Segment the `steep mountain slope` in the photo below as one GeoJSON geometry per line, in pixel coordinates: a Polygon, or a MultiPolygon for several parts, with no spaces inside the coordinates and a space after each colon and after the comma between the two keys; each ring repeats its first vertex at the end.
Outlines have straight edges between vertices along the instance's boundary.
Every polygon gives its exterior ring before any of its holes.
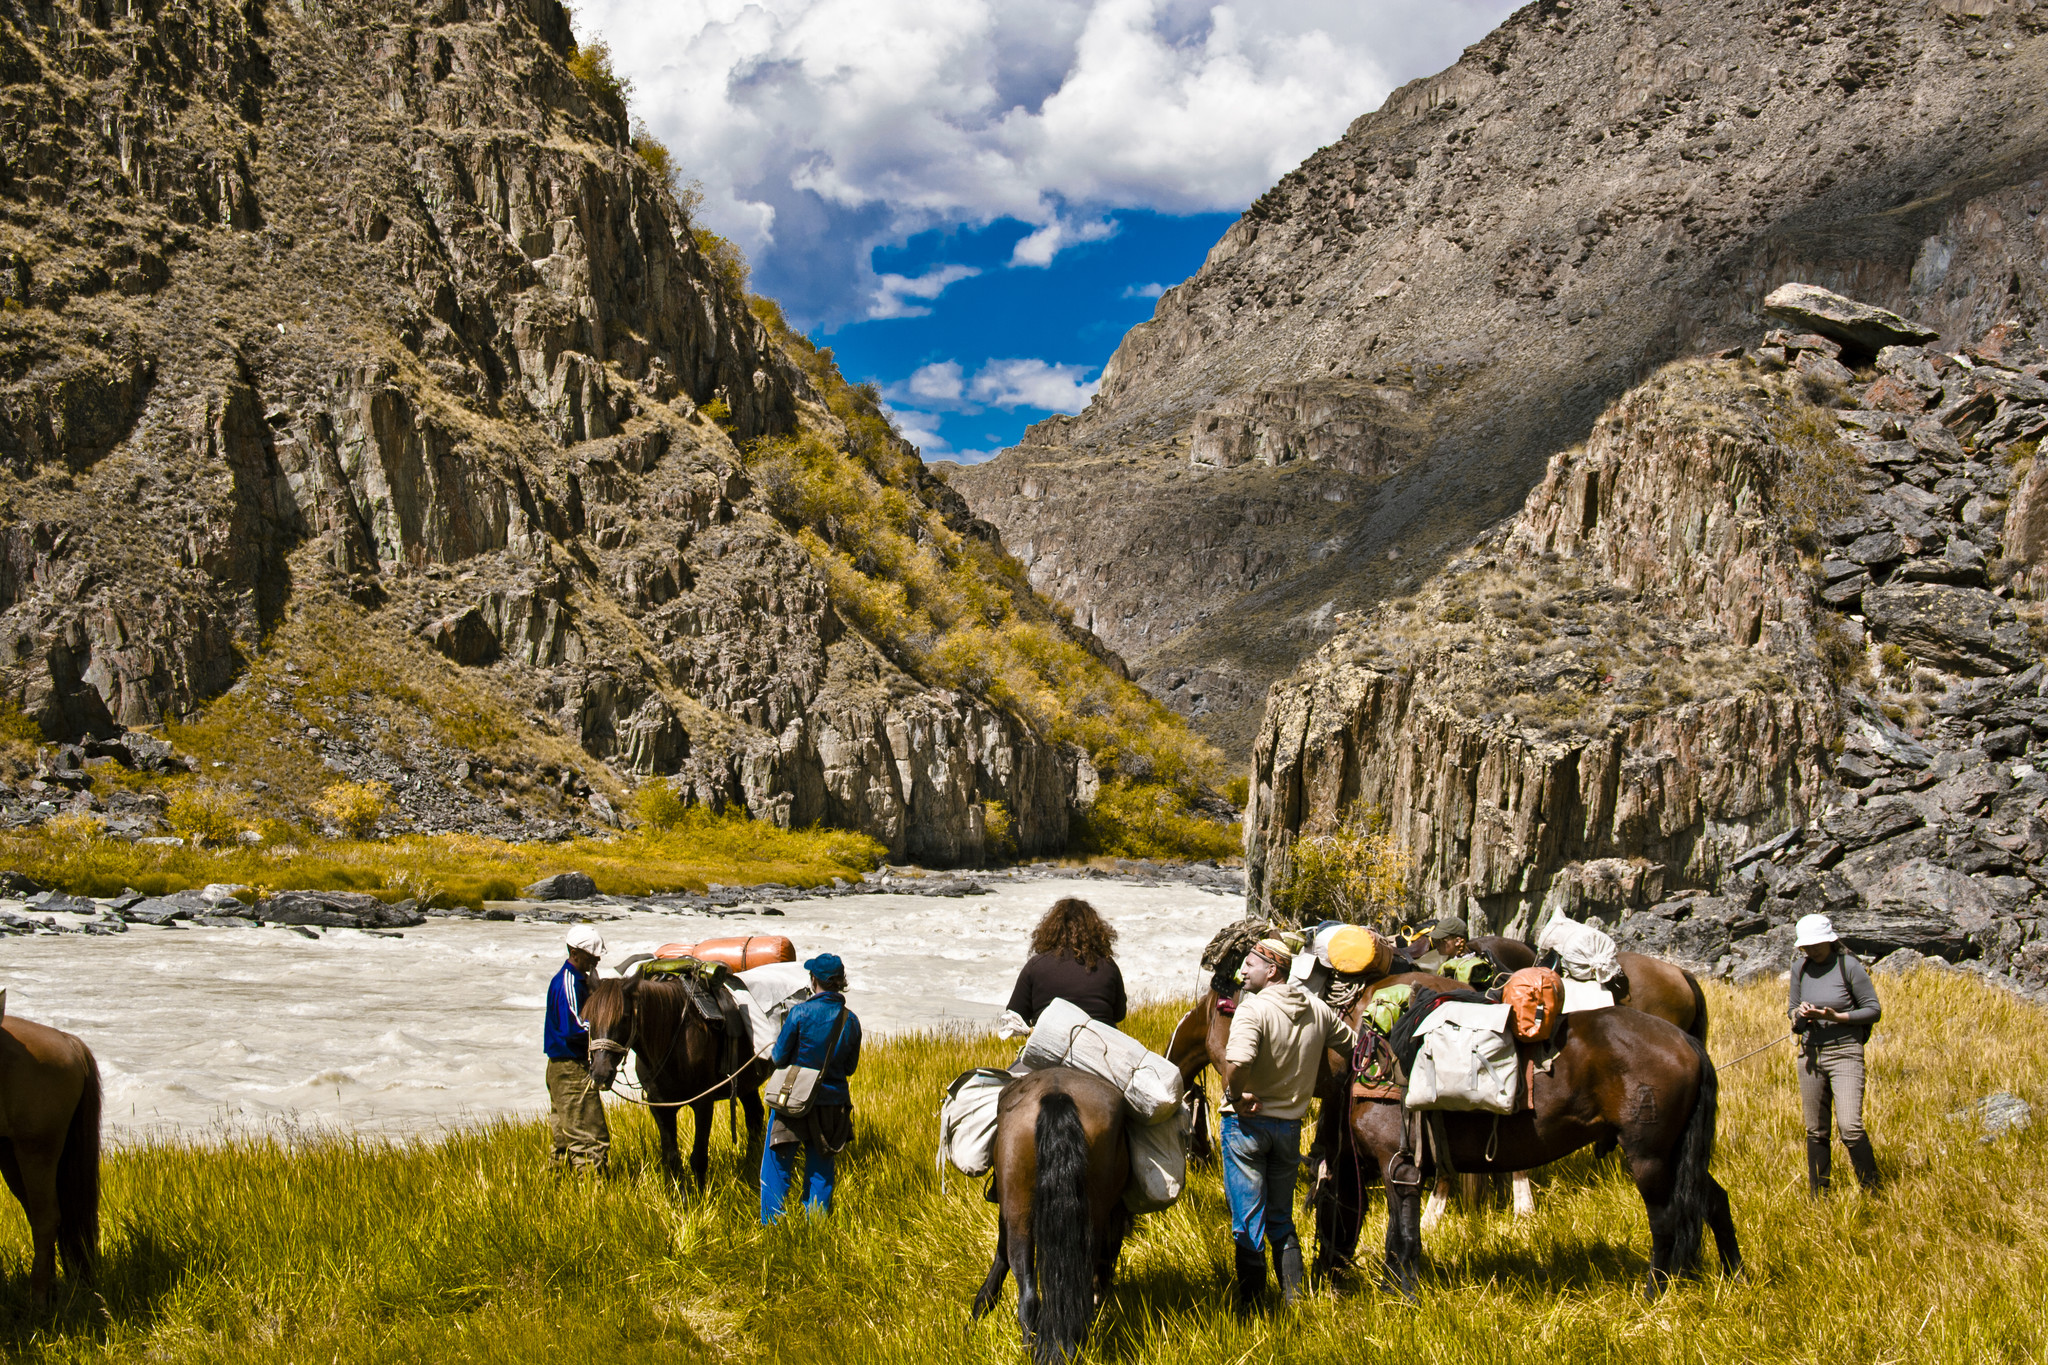
{"type": "Polygon", "coordinates": [[[1242,754],[1266,686],[1327,636],[1334,618],[1418,582],[1480,529],[1515,510],[1553,451],[1584,437],[1598,412],[1663,361],[1746,338],[1763,295],[1785,279],[1805,279],[1913,313],[1959,341],[2016,311],[2034,317],[2042,294],[2048,110],[2036,95],[2048,70],[2048,5],[1984,0],[1764,3],[1759,0],[1541,0],[1522,9],[1440,75],[1404,87],[1261,198],[1117,350],[1087,411],[1035,426],[1016,449],[950,477],[1030,567],[1033,581],[1133,662],[1143,682],[1242,754]]]}
{"type": "Polygon", "coordinates": [[[1415,858],[1422,914],[1463,913],[1499,932],[1530,935],[1552,911],[1605,917],[1627,945],[1738,974],[1782,971],[1798,915],[1825,910],[1858,951],[1977,960],[2039,988],[2048,978],[2048,729],[2038,447],[2048,423],[2048,355],[2018,322],[2004,322],[1963,352],[1901,344],[1859,355],[1826,336],[1778,331],[1737,357],[1675,363],[1604,411],[1586,443],[1557,454],[1518,516],[1469,547],[1415,594],[1353,621],[1272,695],[1256,749],[1249,886],[1266,903],[1288,881],[1293,837],[1332,828],[1355,803],[1378,810],[1415,858]]]}
{"type": "Polygon", "coordinates": [[[0,397],[0,685],[50,739],[167,723],[215,777],[298,819],[328,774],[389,779],[418,826],[534,833],[521,792],[556,789],[542,834],[607,819],[627,777],[672,774],[689,795],[799,825],[820,821],[868,831],[902,857],[972,862],[1001,838],[1028,852],[1057,850],[1098,778],[1085,747],[1055,733],[1059,698],[1033,711],[993,696],[967,669],[936,670],[919,640],[873,632],[839,605],[886,589],[934,633],[928,579],[971,592],[983,626],[1006,622],[1077,652],[1065,665],[1098,693],[1126,689],[1117,662],[1033,596],[998,541],[883,423],[874,405],[701,248],[654,158],[637,153],[619,91],[576,47],[557,0],[346,0],[292,7],[200,0],[61,6],[0,2],[0,340],[9,363],[0,397]],[[780,440],[839,453],[838,477],[887,514],[894,557],[813,534],[756,489],[750,460],[780,440]]]}

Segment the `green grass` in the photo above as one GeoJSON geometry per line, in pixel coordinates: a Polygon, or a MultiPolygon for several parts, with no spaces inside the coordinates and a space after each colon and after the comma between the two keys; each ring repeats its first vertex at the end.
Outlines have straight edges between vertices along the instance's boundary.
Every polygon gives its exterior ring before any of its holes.
{"type": "Polygon", "coordinates": [[[587,872],[604,894],[631,896],[682,890],[702,891],[708,883],[819,885],[841,876],[851,880],[878,865],[887,850],[861,833],[830,829],[786,830],[736,815],[714,816],[694,807],[670,828],[547,844],[512,843],[464,835],[411,836],[380,840],[316,839],[251,847],[196,848],[141,845],[114,839],[75,837],[77,825],[56,823],[0,834],[0,864],[72,894],[113,895],[127,888],[153,895],[215,883],[244,884],[261,891],[292,889],[358,891],[442,906],[477,906],[483,899],[513,899],[517,888],[552,873],[572,869],[587,872]]]}
{"type": "MultiPolygon", "coordinates": [[[[0,1349],[12,1360],[380,1361],[419,1360],[1019,1361],[1011,1303],[974,1328],[965,1310],[986,1268],[995,1217],[976,1182],[933,1173],[934,1111],[942,1085],[965,1066],[1008,1059],[1013,1044],[957,1036],[909,1038],[873,1046],[855,1084],[860,1138],[843,1162],[839,1207],[829,1220],[758,1229],[751,1190],[719,1118],[708,1196],[673,1192],[655,1170],[652,1127],[642,1112],[613,1108],[618,1173],[606,1182],[551,1177],[538,1123],[496,1123],[433,1143],[393,1144],[340,1137],[129,1148],[107,1159],[105,1323],[77,1302],[45,1321],[25,1309],[26,1229],[11,1202],[0,1216],[0,1349]]],[[[1139,1222],[1087,1358],[1121,1361],[1723,1362],[2009,1361],[2040,1358],[2048,1339],[2037,1309],[2048,1288],[2048,1124],[1988,1147],[1946,1115],[1994,1088],[2048,1101],[2038,1012],[1966,979],[1926,973],[1881,984],[1888,1015],[1874,1042],[1869,1122],[1892,1188],[1875,1201],[1852,1192],[1807,1202],[1790,1053],[1782,1047],[1725,1072],[1717,1174],[1731,1192],[1750,1267],[1741,1280],[1710,1274],[1651,1305],[1639,1295],[1649,1244],[1641,1203],[1615,1161],[1566,1160],[1538,1177],[1536,1219],[1458,1211],[1428,1235],[1424,1288],[1413,1305],[1366,1288],[1320,1293],[1301,1310],[1237,1322],[1228,1312],[1226,1217],[1215,1173],[1199,1173],[1181,1206],[1139,1222]]],[[[1716,1054],[1732,1058],[1783,1030],[1781,987],[1711,988],[1716,1054]]],[[[1140,1010],[1132,1030],[1157,1046],[1177,1010],[1140,1010]]],[[[1384,1209],[1375,1195],[1364,1242],[1378,1246],[1384,1209]]]]}

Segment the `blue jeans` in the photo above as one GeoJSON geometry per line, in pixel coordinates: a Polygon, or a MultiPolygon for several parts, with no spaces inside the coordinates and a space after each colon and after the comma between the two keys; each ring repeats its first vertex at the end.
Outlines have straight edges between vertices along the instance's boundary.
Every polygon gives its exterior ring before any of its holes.
{"type": "Polygon", "coordinates": [[[806,1115],[790,1120],[777,1113],[773,1118],[763,1152],[760,1173],[762,1225],[771,1224],[782,1215],[795,1182],[796,1163],[800,1152],[805,1161],[804,1206],[819,1213],[829,1212],[836,1178],[836,1152],[852,1142],[852,1107],[848,1105],[819,1105],[806,1115]]]}
{"type": "Polygon", "coordinates": [[[1223,1177],[1226,1199],[1231,1212],[1233,1238],[1238,1247],[1257,1253],[1264,1242],[1280,1250],[1298,1241],[1294,1223],[1293,1196],[1300,1160],[1301,1121],[1229,1114],[1222,1118],[1223,1177]]]}

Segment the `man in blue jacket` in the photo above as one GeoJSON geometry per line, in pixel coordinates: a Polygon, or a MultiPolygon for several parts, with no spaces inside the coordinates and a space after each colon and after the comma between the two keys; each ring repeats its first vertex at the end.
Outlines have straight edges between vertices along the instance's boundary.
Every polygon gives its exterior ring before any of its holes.
{"type": "Polygon", "coordinates": [[[799,1147],[805,1158],[805,1206],[822,1213],[829,1211],[836,1178],[835,1156],[853,1140],[852,1105],[847,1080],[857,1068],[861,1043],[860,1024],[844,1001],[846,983],[842,959],[827,952],[803,964],[812,977],[813,994],[788,1011],[771,1056],[775,1067],[795,1065],[819,1070],[812,1106],[800,1117],[774,1113],[761,1166],[761,1221],[766,1226],[781,1217],[793,1184],[799,1147]]]}
{"type": "Polygon", "coordinates": [[[590,925],[575,925],[566,934],[567,959],[548,987],[543,1030],[554,1166],[603,1171],[608,1161],[609,1134],[600,1096],[588,1070],[588,1032],[581,1015],[590,990],[590,976],[606,950],[601,936],[590,925]]]}

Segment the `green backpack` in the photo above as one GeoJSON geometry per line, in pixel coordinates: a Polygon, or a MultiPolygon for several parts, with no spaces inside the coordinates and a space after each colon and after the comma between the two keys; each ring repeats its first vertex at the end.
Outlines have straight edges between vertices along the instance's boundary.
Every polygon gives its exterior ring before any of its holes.
{"type": "Polygon", "coordinates": [[[1405,983],[1384,988],[1372,995],[1365,1008],[1364,1015],[1367,1023],[1382,1035],[1388,1035],[1413,1000],[1413,987],[1405,983]]]}

